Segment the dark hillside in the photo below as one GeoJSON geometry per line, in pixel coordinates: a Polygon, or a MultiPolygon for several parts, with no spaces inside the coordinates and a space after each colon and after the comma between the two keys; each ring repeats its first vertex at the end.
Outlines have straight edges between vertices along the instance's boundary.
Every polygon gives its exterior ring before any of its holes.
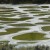
{"type": "Polygon", "coordinates": [[[0,0],[0,4],[10,4],[8,3],[13,4],[28,4],[26,3],[38,4],[49,3],[50,3],[50,0],[0,0]]]}

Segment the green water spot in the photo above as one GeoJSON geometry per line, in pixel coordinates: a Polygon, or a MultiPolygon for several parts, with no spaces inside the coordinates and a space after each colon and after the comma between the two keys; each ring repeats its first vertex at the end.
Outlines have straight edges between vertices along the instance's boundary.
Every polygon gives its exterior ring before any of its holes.
{"type": "Polygon", "coordinates": [[[21,6],[23,7],[18,7],[21,8],[40,8],[37,6],[21,6]]]}
{"type": "Polygon", "coordinates": [[[42,17],[40,16],[50,15],[50,14],[45,12],[43,13],[34,13],[39,15],[35,15],[33,16],[40,17],[38,16],[42,17]]]}
{"type": "Polygon", "coordinates": [[[16,13],[22,13],[20,12],[13,12],[16,13]]]}
{"type": "Polygon", "coordinates": [[[49,20],[45,20],[46,22],[50,22],[50,18],[49,20]]]}
{"type": "Polygon", "coordinates": [[[48,13],[42,13],[40,14],[41,13],[37,14],[40,16],[49,15],[48,13]]]}
{"type": "Polygon", "coordinates": [[[6,11],[3,10],[1,11],[0,12],[12,12],[12,10],[4,10],[6,11]]]}
{"type": "Polygon", "coordinates": [[[43,14],[44,12],[44,14],[48,12],[43,11],[45,12],[41,11],[34,11],[30,13],[34,13],[43,14]]]}
{"type": "Polygon", "coordinates": [[[21,12],[12,12],[17,15],[21,15],[21,12]]]}
{"type": "Polygon", "coordinates": [[[7,17],[12,17],[17,15],[15,14],[0,14],[1,18],[4,17],[2,18],[7,17]]]}
{"type": "Polygon", "coordinates": [[[44,20],[45,21],[50,22],[50,18],[49,17],[47,18],[40,18],[40,20],[44,20]]]}
{"type": "Polygon", "coordinates": [[[40,18],[40,20],[50,20],[49,16],[48,18],[40,18]]]}
{"type": "Polygon", "coordinates": [[[26,13],[20,13],[23,14],[28,14],[26,13]]]}
{"type": "Polygon", "coordinates": [[[38,22],[40,23],[36,23],[36,25],[43,25],[50,24],[50,22],[38,22]]]}
{"type": "Polygon", "coordinates": [[[29,16],[30,15],[20,15],[20,17],[25,18],[29,16]]]}
{"type": "Polygon", "coordinates": [[[35,10],[37,9],[29,10],[31,9],[27,10],[23,10],[25,11],[32,12],[36,11],[36,12],[41,10],[35,10]]]}
{"type": "Polygon", "coordinates": [[[26,30],[28,30],[28,28],[10,28],[5,30],[8,32],[0,32],[0,35],[3,35],[15,33],[19,31],[26,30]]]}
{"type": "Polygon", "coordinates": [[[4,27],[0,26],[0,30],[1,29],[4,27]]]}
{"type": "Polygon", "coordinates": [[[0,12],[0,14],[11,14],[11,12],[0,12]]]}
{"type": "Polygon", "coordinates": [[[9,21],[4,22],[6,21],[1,21],[0,23],[3,24],[8,24],[15,23],[10,21],[8,22],[9,21]]]}
{"type": "Polygon", "coordinates": [[[40,6],[43,8],[49,8],[49,6],[40,6]]]}
{"type": "Polygon", "coordinates": [[[0,17],[0,20],[7,21],[22,21],[26,20],[31,19],[31,17],[19,18],[21,19],[13,18],[15,19],[11,18],[4,18],[0,17]]]}
{"type": "Polygon", "coordinates": [[[42,29],[44,31],[50,31],[50,26],[43,26],[42,29]]]}
{"type": "Polygon", "coordinates": [[[12,8],[4,7],[0,7],[0,9],[14,9],[12,8]]]}
{"type": "Polygon", "coordinates": [[[35,26],[35,24],[32,24],[25,23],[21,24],[11,24],[11,26],[35,26]]]}
{"type": "Polygon", "coordinates": [[[13,39],[20,40],[43,40],[47,38],[44,38],[44,36],[45,34],[34,32],[31,33],[28,33],[20,35],[13,37],[13,39]]]}

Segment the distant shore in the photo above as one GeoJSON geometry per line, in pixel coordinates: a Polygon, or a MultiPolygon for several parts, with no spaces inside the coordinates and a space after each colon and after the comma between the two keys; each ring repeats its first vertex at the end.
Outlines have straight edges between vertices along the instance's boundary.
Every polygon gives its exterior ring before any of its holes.
{"type": "Polygon", "coordinates": [[[50,0],[0,0],[0,4],[50,4],[50,0]]]}

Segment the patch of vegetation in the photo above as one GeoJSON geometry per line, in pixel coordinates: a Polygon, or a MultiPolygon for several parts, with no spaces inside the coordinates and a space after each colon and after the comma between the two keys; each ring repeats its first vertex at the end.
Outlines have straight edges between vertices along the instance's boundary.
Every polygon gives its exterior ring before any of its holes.
{"type": "Polygon", "coordinates": [[[16,50],[15,45],[9,44],[7,43],[9,42],[6,42],[0,41],[0,50],[16,50]]]}
{"type": "MultiPolygon", "coordinates": [[[[22,47],[18,46],[20,47],[17,46],[22,44],[15,45],[11,44],[10,45],[7,41],[5,44],[5,42],[1,43],[3,42],[0,42],[0,50],[38,50],[36,49],[40,50],[39,49],[43,50],[47,49],[45,50],[49,50],[50,48],[49,46],[42,45],[41,47],[40,45],[34,46],[29,46],[25,45],[27,46],[20,46],[22,47]],[[15,47],[16,46],[16,49],[15,47]]],[[[24,44],[23,43],[23,45],[24,45],[24,44]]]]}
{"type": "Polygon", "coordinates": [[[0,35],[3,35],[15,33],[19,31],[26,30],[28,30],[28,28],[10,28],[5,30],[8,32],[0,32],[0,35]]]}
{"type": "Polygon", "coordinates": [[[45,34],[34,32],[31,33],[28,33],[20,35],[13,37],[13,39],[20,40],[43,40],[47,38],[44,38],[44,36],[45,34]]]}
{"type": "Polygon", "coordinates": [[[2,41],[0,41],[0,44],[6,43],[5,44],[9,42],[10,41],[4,40],[2,41]]]}
{"type": "Polygon", "coordinates": [[[46,26],[42,27],[42,30],[45,31],[50,31],[50,26],[46,26]]]}

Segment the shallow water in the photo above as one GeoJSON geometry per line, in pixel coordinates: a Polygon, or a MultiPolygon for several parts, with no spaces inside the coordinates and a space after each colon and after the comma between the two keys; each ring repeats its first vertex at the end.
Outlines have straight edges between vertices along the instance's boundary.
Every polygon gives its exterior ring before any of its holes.
{"type": "MultiPolygon", "coordinates": [[[[39,45],[40,43],[41,45],[49,45],[50,46],[50,39],[47,39],[47,40],[32,40],[32,41],[29,41],[29,40],[15,40],[15,39],[12,39],[12,37],[17,36],[22,34],[25,34],[25,33],[31,33],[31,32],[39,32],[47,35],[44,36],[44,38],[50,38],[50,30],[49,31],[44,31],[44,30],[42,30],[42,27],[44,27],[44,26],[50,26],[50,22],[43,19],[42,20],[40,18],[46,18],[47,19],[48,17],[50,17],[50,4],[42,4],[42,5],[37,5],[37,4],[21,4],[21,5],[8,5],[8,4],[7,5],[6,4],[3,5],[4,4],[0,5],[0,27],[2,27],[2,28],[0,28],[0,41],[8,40],[8,41],[11,41],[9,43],[11,43],[11,44],[16,44],[17,42],[37,42],[35,44],[27,44],[27,46],[31,46],[31,45],[39,45]],[[44,22],[44,23],[48,23],[48,24],[38,24],[38,23],[43,23],[44,22]],[[22,25],[20,25],[20,24],[29,24],[29,25],[24,25],[22,26],[22,25]],[[16,31],[14,29],[18,29],[19,28],[19,30],[16,31]],[[17,25],[17,24],[19,24],[17,25]],[[14,31],[12,32],[12,31],[14,31]],[[2,34],[2,33],[4,33],[2,34]],[[13,30],[12,30],[13,29],[13,30]]],[[[26,45],[26,44],[23,44],[26,45]]],[[[49,19],[50,20],[50,19],[49,19]]],[[[48,28],[47,28],[48,29],[48,28]]],[[[22,46],[23,46],[23,45],[22,46]]]]}

